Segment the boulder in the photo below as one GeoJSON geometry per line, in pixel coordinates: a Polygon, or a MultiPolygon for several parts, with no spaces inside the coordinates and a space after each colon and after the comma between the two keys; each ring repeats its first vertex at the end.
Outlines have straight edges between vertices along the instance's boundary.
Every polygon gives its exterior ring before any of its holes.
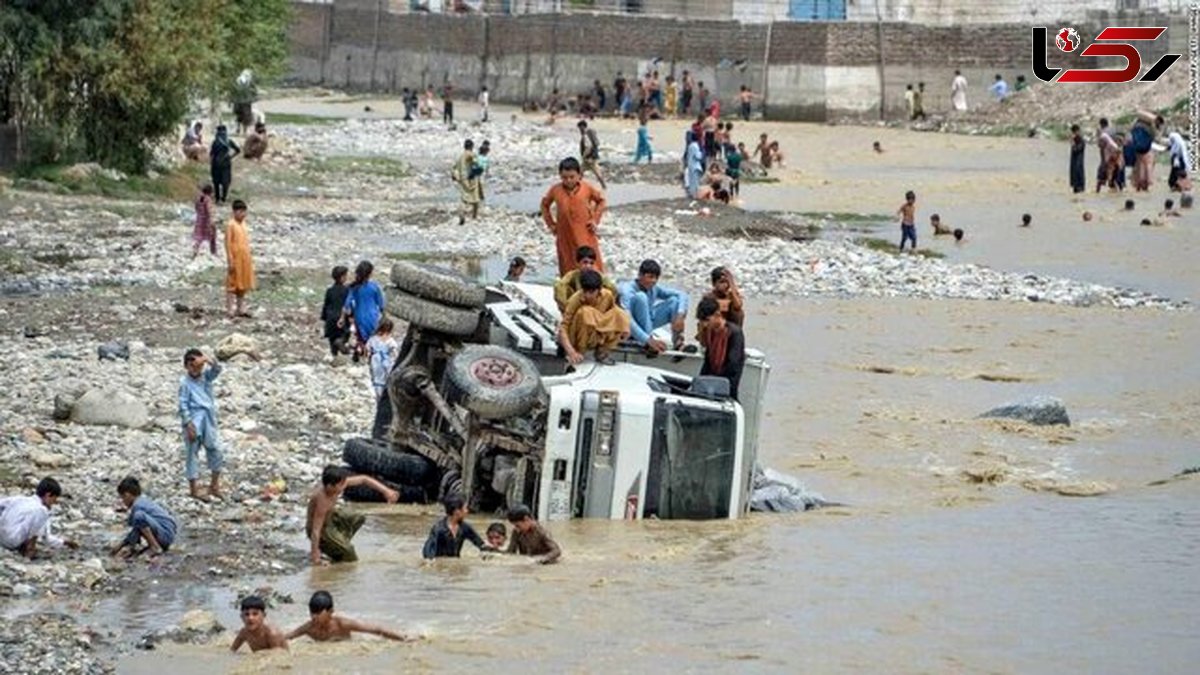
{"type": "Polygon", "coordinates": [[[34,465],[40,468],[63,468],[71,466],[73,462],[72,458],[64,454],[38,450],[34,450],[30,455],[30,459],[34,465]]]}
{"type": "Polygon", "coordinates": [[[112,341],[100,345],[97,350],[99,360],[128,360],[130,355],[130,349],[128,344],[118,341],[112,341]]]}
{"type": "Polygon", "coordinates": [[[1048,396],[1036,396],[1023,401],[1007,404],[990,410],[982,414],[981,418],[1001,418],[1021,420],[1030,424],[1041,426],[1050,425],[1070,425],[1069,417],[1064,404],[1060,399],[1048,396]]]}
{"type": "Polygon", "coordinates": [[[54,398],[54,407],[52,415],[54,420],[65,421],[70,419],[73,408],[77,400],[87,391],[87,386],[78,381],[69,381],[54,398]]]}
{"type": "Polygon", "coordinates": [[[220,633],[224,628],[211,611],[200,609],[194,609],[185,613],[179,622],[178,627],[181,631],[196,633],[220,633]]]}
{"type": "Polygon", "coordinates": [[[118,426],[129,428],[141,428],[147,426],[150,420],[147,408],[143,402],[124,391],[92,389],[75,401],[70,413],[70,420],[78,424],[118,426]]]}
{"type": "Polygon", "coordinates": [[[221,361],[227,361],[239,355],[244,354],[250,356],[253,360],[258,360],[258,346],[256,341],[251,337],[238,333],[233,333],[222,339],[217,345],[216,352],[217,359],[221,361]]]}

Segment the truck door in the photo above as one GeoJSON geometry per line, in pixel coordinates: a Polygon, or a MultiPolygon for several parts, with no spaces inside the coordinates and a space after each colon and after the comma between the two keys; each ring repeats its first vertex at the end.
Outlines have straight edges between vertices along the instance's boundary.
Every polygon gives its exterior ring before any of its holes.
{"type": "Polygon", "coordinates": [[[618,396],[616,391],[589,391],[583,392],[577,436],[574,487],[572,498],[572,517],[609,518],[614,490],[617,436],[617,410],[618,396]]]}

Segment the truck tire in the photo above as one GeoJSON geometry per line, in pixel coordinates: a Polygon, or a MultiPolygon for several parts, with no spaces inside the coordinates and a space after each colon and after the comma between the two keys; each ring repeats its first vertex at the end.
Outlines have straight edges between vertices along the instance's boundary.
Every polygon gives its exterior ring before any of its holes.
{"type": "Polygon", "coordinates": [[[357,472],[380,477],[386,480],[405,485],[416,486],[424,485],[436,479],[437,474],[435,465],[424,457],[412,452],[394,450],[388,445],[366,438],[353,438],[346,441],[342,455],[343,460],[357,472]]]}
{"type": "Polygon", "coordinates": [[[481,310],[448,306],[407,293],[393,290],[388,306],[388,313],[419,327],[459,337],[474,335],[480,323],[481,310]]]}
{"type": "Polygon", "coordinates": [[[394,286],[402,291],[428,300],[464,308],[475,309],[484,307],[486,295],[486,289],[483,285],[452,270],[425,264],[402,260],[395,263],[390,276],[394,286]]]}
{"type": "Polygon", "coordinates": [[[445,373],[449,388],[449,398],[471,412],[485,419],[502,419],[521,415],[529,411],[543,395],[542,381],[536,366],[526,357],[510,349],[494,345],[469,345],[449,359],[445,373]]]}
{"type": "MultiPolygon", "coordinates": [[[[395,483],[380,478],[376,476],[371,476],[388,487],[400,493],[397,503],[408,504],[422,504],[428,502],[428,495],[425,486],[414,486],[395,483]]],[[[385,497],[366,485],[347,487],[343,492],[343,497],[349,502],[374,503],[385,503],[385,497]]]]}

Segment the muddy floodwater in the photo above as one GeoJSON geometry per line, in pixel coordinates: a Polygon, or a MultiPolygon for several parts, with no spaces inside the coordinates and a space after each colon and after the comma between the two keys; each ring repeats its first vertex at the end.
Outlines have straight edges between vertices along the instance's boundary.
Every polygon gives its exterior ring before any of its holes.
{"type": "MultiPolygon", "coordinates": [[[[759,458],[844,506],[796,515],[753,515],[734,522],[574,522],[549,524],[567,555],[549,568],[479,558],[468,544],[461,560],[422,565],[419,548],[437,514],[434,507],[366,508],[372,515],[356,540],[360,563],[312,569],[265,582],[296,600],[271,610],[267,621],[289,630],[304,620],[311,591],[330,589],[340,613],[424,636],[418,643],[399,644],[364,638],[331,646],[295,641],[290,653],[228,655],[229,632],[208,645],[165,645],[121,659],[120,673],[293,672],[937,672],[1060,673],[1195,672],[1200,646],[1200,478],[1148,485],[1200,463],[1200,319],[1195,311],[1077,308],[1034,303],[945,300],[756,297],[750,300],[746,333],[773,365],[759,458]],[[1060,397],[1071,415],[1071,427],[1036,428],[976,418],[987,409],[1037,393],[1060,397]]],[[[1119,210],[1125,196],[1068,193],[1066,144],[1045,140],[970,137],[869,128],[739,123],[737,135],[748,142],[764,130],[781,139],[789,164],[777,183],[744,186],[745,207],[772,211],[893,213],[909,188],[917,191],[920,244],[959,262],[1134,288],[1193,303],[1200,297],[1200,214],[1188,212],[1165,227],[1138,227],[1168,197],[1162,180],[1150,195],[1138,194],[1134,213],[1119,210]],[[929,237],[928,216],[967,230],[963,245],[929,237]],[[1033,216],[1032,228],[1016,227],[1025,212],[1033,216]]],[[[238,625],[233,593],[264,581],[251,577],[232,585],[182,587],[150,584],[104,601],[83,620],[115,627],[130,641],[196,607],[210,608],[228,629],[238,625]]],[[[655,144],[677,158],[683,125],[667,122],[654,127],[655,144]]],[[[597,122],[604,144],[633,147],[634,126],[597,122]]],[[[617,200],[662,198],[669,185],[616,187],[617,200]]],[[[496,201],[527,211],[545,186],[496,201]]],[[[474,515],[480,531],[491,519],[474,515]]],[[[879,235],[898,239],[898,226],[879,235]]]]}

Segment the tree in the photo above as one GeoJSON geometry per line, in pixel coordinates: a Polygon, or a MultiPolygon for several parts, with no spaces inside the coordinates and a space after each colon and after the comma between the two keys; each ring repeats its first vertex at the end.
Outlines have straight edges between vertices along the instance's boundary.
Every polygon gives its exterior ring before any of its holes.
{"type": "Polygon", "coordinates": [[[258,83],[268,82],[282,75],[286,66],[289,46],[287,33],[291,23],[291,0],[219,0],[217,9],[218,59],[215,82],[211,83],[210,92],[213,100],[229,100],[235,93],[235,80],[242,70],[251,68],[258,83]]]}

